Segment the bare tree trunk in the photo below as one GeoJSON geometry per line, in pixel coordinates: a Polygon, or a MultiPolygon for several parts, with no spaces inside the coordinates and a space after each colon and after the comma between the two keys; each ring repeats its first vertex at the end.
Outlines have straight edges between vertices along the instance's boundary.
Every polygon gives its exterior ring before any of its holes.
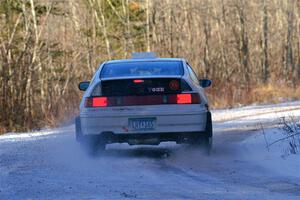
{"type": "MultiPolygon", "coordinates": [[[[297,74],[297,79],[299,82],[300,76],[300,38],[299,36],[298,38],[298,56],[297,56],[298,58],[297,71],[298,69],[297,74]]],[[[297,16],[298,16],[297,20],[298,34],[297,33],[298,37],[300,34],[300,1],[298,0],[297,3],[297,16]]]]}
{"type": "Polygon", "coordinates": [[[99,27],[103,34],[104,40],[105,38],[106,49],[108,57],[108,59],[112,59],[112,54],[110,41],[108,37],[106,22],[103,11],[102,6],[100,0],[89,0],[90,7],[95,10],[93,12],[99,27]],[[98,9],[100,16],[100,18],[97,11],[95,8],[95,1],[96,1],[98,9]]]}
{"type": "MultiPolygon", "coordinates": [[[[210,12],[209,7],[207,6],[204,16],[204,20],[203,23],[205,40],[204,53],[204,57],[205,71],[205,75],[203,76],[208,77],[212,72],[213,74],[213,69],[211,69],[210,60],[210,48],[209,41],[211,37],[211,28],[209,20],[210,12]]],[[[208,1],[206,1],[207,3],[208,4],[208,1]]]]}
{"type": "MultiPolygon", "coordinates": [[[[127,27],[126,31],[128,38],[129,43],[131,47],[131,51],[135,52],[133,51],[135,51],[135,46],[133,40],[131,31],[132,27],[130,19],[130,13],[128,9],[129,7],[129,0],[126,0],[126,7],[122,9],[126,10],[125,14],[126,18],[126,29],[127,27]]],[[[125,5],[124,3],[123,6],[125,5]]]]}
{"type": "Polygon", "coordinates": [[[293,73],[294,69],[293,50],[292,44],[293,30],[293,23],[294,19],[293,14],[294,9],[293,6],[293,0],[288,0],[287,17],[287,27],[288,25],[286,44],[286,56],[285,60],[286,74],[286,78],[288,78],[293,73]]]}
{"type": "Polygon", "coordinates": [[[262,58],[262,79],[265,84],[268,80],[269,76],[269,69],[268,52],[268,19],[267,4],[266,0],[262,0],[263,6],[263,24],[262,44],[262,49],[263,53],[262,58]]]}
{"type": "MultiPolygon", "coordinates": [[[[220,51],[221,65],[221,69],[215,70],[216,71],[220,73],[220,76],[228,77],[228,72],[232,69],[229,69],[233,66],[229,66],[227,62],[227,59],[225,53],[225,45],[223,41],[223,37],[222,34],[226,27],[225,22],[225,6],[223,0],[222,1],[222,17],[218,18],[216,25],[218,40],[219,47],[221,52],[220,51]]],[[[215,4],[213,10],[214,11],[214,15],[217,16],[217,9],[215,4]]]]}
{"type": "Polygon", "coordinates": [[[244,83],[246,86],[246,88],[248,88],[250,81],[250,72],[248,63],[249,59],[249,48],[248,44],[249,40],[248,39],[248,35],[246,29],[246,21],[245,8],[245,4],[244,0],[241,0],[237,5],[238,18],[240,23],[240,34],[239,47],[239,51],[240,63],[243,70],[244,82],[244,83]]]}
{"type": "Polygon", "coordinates": [[[167,12],[168,16],[167,14],[168,19],[167,24],[168,22],[167,26],[169,27],[168,34],[168,36],[170,40],[169,47],[169,53],[170,57],[174,57],[174,38],[173,19],[174,14],[173,7],[173,3],[175,3],[171,0],[167,0],[167,12]]]}
{"type": "Polygon", "coordinates": [[[146,0],[146,45],[147,43],[146,48],[149,53],[151,51],[150,42],[150,5],[149,0],[146,0]]]}

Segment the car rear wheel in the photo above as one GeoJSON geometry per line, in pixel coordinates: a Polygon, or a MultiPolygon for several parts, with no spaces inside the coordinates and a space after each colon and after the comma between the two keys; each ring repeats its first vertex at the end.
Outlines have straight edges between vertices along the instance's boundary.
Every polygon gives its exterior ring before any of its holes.
{"type": "Polygon", "coordinates": [[[212,120],[211,111],[210,113],[208,110],[207,115],[206,129],[204,137],[204,143],[206,144],[204,144],[208,154],[210,154],[211,150],[212,150],[213,140],[213,133],[212,120]]]}
{"type": "Polygon", "coordinates": [[[81,126],[80,117],[76,117],[75,120],[75,131],[76,141],[80,142],[81,141],[83,136],[81,130],[81,126]]]}
{"type": "Polygon", "coordinates": [[[207,113],[207,117],[206,126],[204,134],[202,134],[196,137],[191,139],[191,145],[195,146],[199,146],[203,148],[204,148],[205,152],[209,155],[211,153],[213,142],[213,134],[212,121],[211,112],[208,111],[207,113]]]}
{"type": "Polygon", "coordinates": [[[95,136],[91,135],[92,136],[84,136],[82,141],[81,144],[88,154],[94,156],[92,155],[97,155],[101,153],[105,150],[106,144],[102,139],[100,136],[96,135],[95,136]]]}
{"type": "Polygon", "coordinates": [[[88,154],[93,155],[100,153],[105,150],[106,145],[105,141],[101,135],[83,135],[81,129],[81,124],[80,117],[76,117],[75,119],[75,123],[76,139],[80,144],[86,151],[88,154]]]}

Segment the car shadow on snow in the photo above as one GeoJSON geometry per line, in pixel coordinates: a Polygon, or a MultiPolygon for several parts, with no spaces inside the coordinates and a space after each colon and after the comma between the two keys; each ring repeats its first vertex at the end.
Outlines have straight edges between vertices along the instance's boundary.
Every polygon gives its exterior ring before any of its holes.
{"type": "Polygon", "coordinates": [[[123,144],[119,146],[117,144],[116,146],[112,145],[112,146],[108,145],[108,148],[103,152],[96,154],[95,157],[99,158],[104,157],[104,158],[108,157],[137,158],[161,159],[171,158],[178,155],[178,154],[182,154],[183,151],[184,153],[184,157],[185,157],[191,153],[189,152],[193,152],[199,155],[203,155],[207,157],[207,156],[203,149],[199,148],[200,149],[196,149],[188,145],[173,145],[169,143],[165,144],[163,144],[156,146],[145,146],[147,145],[139,146],[133,146],[125,145],[123,144]]]}
{"type": "Polygon", "coordinates": [[[145,158],[158,159],[162,159],[168,157],[169,157],[172,152],[172,149],[167,147],[151,146],[152,147],[144,146],[140,146],[142,147],[138,147],[130,148],[132,147],[126,148],[109,148],[100,154],[95,155],[98,157],[121,157],[128,158],[132,157],[137,158],[145,158]]]}

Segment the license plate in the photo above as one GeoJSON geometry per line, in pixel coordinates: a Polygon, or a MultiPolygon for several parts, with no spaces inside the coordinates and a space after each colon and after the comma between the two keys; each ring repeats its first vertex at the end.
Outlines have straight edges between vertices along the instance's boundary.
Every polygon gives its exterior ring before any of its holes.
{"type": "Polygon", "coordinates": [[[154,118],[139,118],[129,119],[128,126],[131,131],[145,131],[154,130],[156,125],[156,118],[152,117],[154,118]]]}

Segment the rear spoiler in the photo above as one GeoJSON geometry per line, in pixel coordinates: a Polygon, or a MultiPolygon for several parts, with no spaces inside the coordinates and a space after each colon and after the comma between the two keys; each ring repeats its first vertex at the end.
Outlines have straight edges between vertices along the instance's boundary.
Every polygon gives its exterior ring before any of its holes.
{"type": "Polygon", "coordinates": [[[105,78],[101,78],[101,81],[112,80],[118,80],[133,79],[147,79],[162,78],[160,79],[165,78],[175,78],[180,79],[184,76],[181,75],[177,76],[176,75],[172,75],[168,76],[164,75],[165,76],[134,76],[118,77],[113,77],[105,78]]]}

